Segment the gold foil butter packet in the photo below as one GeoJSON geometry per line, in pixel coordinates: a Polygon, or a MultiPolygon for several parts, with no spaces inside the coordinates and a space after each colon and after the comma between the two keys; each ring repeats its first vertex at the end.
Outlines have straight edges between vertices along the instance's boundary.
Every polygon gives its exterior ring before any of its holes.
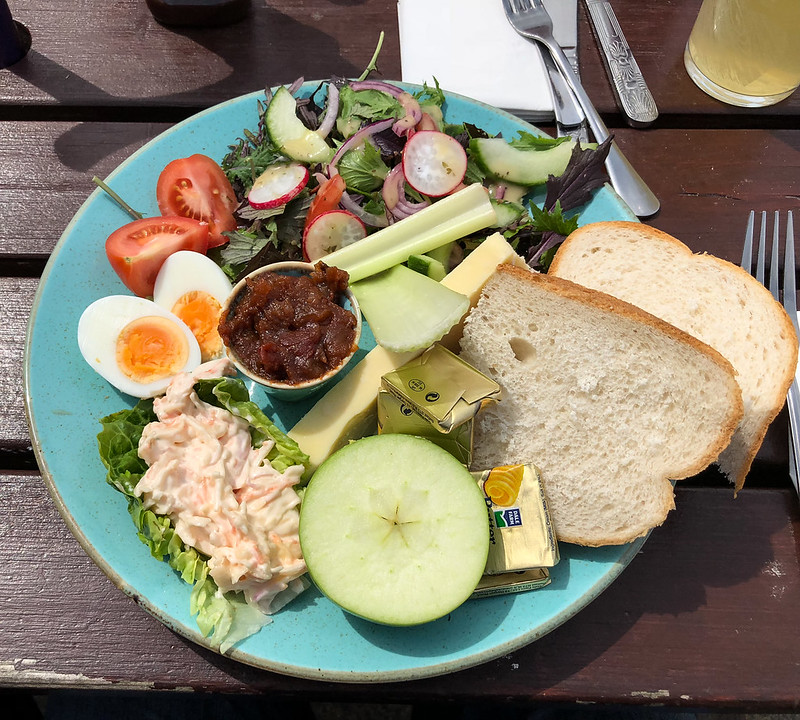
{"type": "Polygon", "coordinates": [[[415,435],[429,440],[441,447],[455,457],[459,462],[468,467],[471,462],[473,430],[473,420],[469,420],[461,424],[448,433],[443,433],[424,418],[409,404],[399,399],[386,391],[382,390],[378,393],[377,407],[378,433],[395,433],[415,435]]]}
{"type": "MultiPolygon", "coordinates": [[[[473,419],[484,403],[500,399],[500,386],[492,380],[439,344],[434,344],[418,357],[382,377],[382,389],[410,407],[439,431],[446,433],[473,419]]],[[[403,430],[391,430],[395,432],[406,432],[403,430]]]]}
{"type": "Polygon", "coordinates": [[[559,550],[538,469],[530,464],[497,467],[489,470],[472,473],[484,494],[490,521],[490,546],[485,575],[493,575],[555,566],[559,560],[559,550]]]}
{"type": "Polygon", "coordinates": [[[551,580],[548,568],[534,568],[529,570],[490,575],[484,575],[470,598],[475,599],[535,590],[550,584],[551,580]]]}

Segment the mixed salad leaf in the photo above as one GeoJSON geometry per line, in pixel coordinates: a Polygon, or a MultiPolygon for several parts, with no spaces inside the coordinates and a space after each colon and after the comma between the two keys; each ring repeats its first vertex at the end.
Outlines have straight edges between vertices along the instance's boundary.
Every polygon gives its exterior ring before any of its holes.
{"type": "Polygon", "coordinates": [[[546,272],[558,247],[578,226],[578,215],[565,216],[564,213],[579,207],[589,201],[592,193],[606,182],[604,166],[613,138],[609,138],[592,151],[578,145],[574,148],[570,162],[562,175],[549,177],[546,185],[547,193],[541,209],[534,203],[529,203],[530,218],[524,216],[513,225],[504,230],[503,234],[532,267],[546,272]]]}
{"type": "MultiPolygon", "coordinates": [[[[193,548],[184,544],[169,517],[158,515],[145,507],[135,492],[136,485],[149,467],[138,455],[139,441],[146,425],[157,420],[151,399],[142,399],[132,408],[122,410],[100,419],[102,429],[97,437],[100,457],[107,470],[106,481],[126,497],[129,512],[142,542],[147,545],[153,557],[169,564],[192,589],[190,600],[190,613],[195,616],[200,631],[224,652],[238,641],[254,633],[269,620],[266,616],[246,603],[241,593],[221,593],[210,575],[206,557],[193,548]]],[[[277,471],[283,472],[290,466],[307,464],[308,456],[263,413],[256,403],[251,401],[242,379],[225,377],[198,380],[193,388],[200,399],[210,404],[227,410],[249,422],[253,447],[260,447],[267,438],[275,443],[266,457],[277,471]]]]}
{"type": "MultiPolygon", "coordinates": [[[[308,163],[312,179],[299,196],[281,208],[262,214],[247,207],[247,195],[257,177],[271,165],[289,161],[270,135],[267,118],[271,101],[271,92],[258,106],[258,124],[253,131],[245,130],[220,163],[242,203],[238,216],[240,229],[228,234],[230,243],[219,250],[218,261],[234,280],[268,261],[304,259],[302,245],[303,217],[315,193],[333,174],[340,174],[346,185],[342,206],[362,219],[370,233],[382,226],[375,218],[394,222],[438,199],[418,192],[409,182],[403,183],[397,209],[389,203],[388,185],[397,185],[394,169],[402,164],[403,150],[412,134],[400,128],[412,112],[419,118],[413,132],[429,129],[456,139],[466,152],[467,164],[462,184],[482,183],[502,202],[507,183],[489,174],[476,156],[474,140],[492,137],[484,130],[469,123],[450,123],[445,121],[446,96],[436,81],[411,95],[380,81],[350,81],[334,76],[327,85],[327,98],[318,99],[322,84],[307,98],[297,98],[297,115],[309,130],[318,131],[324,124],[330,126],[325,137],[335,154],[331,163],[308,163]],[[331,112],[335,111],[335,122],[331,122],[331,112]]],[[[542,209],[528,199],[529,188],[522,188],[527,211],[518,220],[498,228],[535,269],[546,270],[555,247],[577,225],[574,210],[589,199],[592,192],[605,182],[604,164],[609,142],[596,148],[576,145],[565,172],[546,179],[547,198],[542,209]]],[[[570,140],[521,132],[506,141],[510,147],[532,153],[548,150],[570,140]]],[[[482,239],[470,238],[460,242],[461,257],[482,239]]]]}

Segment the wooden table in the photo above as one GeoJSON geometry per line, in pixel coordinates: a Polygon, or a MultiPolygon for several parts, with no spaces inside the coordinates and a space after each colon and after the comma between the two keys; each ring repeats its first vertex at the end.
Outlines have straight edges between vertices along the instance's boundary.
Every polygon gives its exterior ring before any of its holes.
{"type": "MultiPolygon", "coordinates": [[[[0,356],[4,368],[0,391],[0,688],[38,692],[60,688],[222,691],[324,700],[427,704],[583,702],[780,711],[800,706],[800,511],[788,479],[785,411],[774,423],[739,499],[713,469],[677,488],[677,511],[656,531],[620,579],[586,609],[540,641],[484,665],[442,677],[397,684],[354,685],[307,681],[256,670],[203,650],[167,629],[114,587],[81,550],[56,511],[35,465],[24,414],[21,381],[25,327],[41,271],[62,230],[91,191],[91,175],[104,176],[130,153],[180,119],[232,96],[296,79],[358,74],[371,55],[379,30],[387,31],[380,66],[387,79],[401,76],[395,0],[253,0],[249,21],[218,29],[169,30],[154,22],[143,1],[9,0],[13,15],[30,29],[34,43],[26,59],[0,73],[0,356]]],[[[662,212],[647,222],[680,238],[697,251],[710,251],[737,263],[749,209],[797,209],[800,190],[800,93],[772,108],[756,111],[734,109],[706,97],[685,75],[681,54],[700,0],[649,3],[615,0],[615,8],[662,114],[647,131],[629,129],[620,118],[582,7],[580,11],[580,64],[584,84],[627,155],[662,201],[662,212]]]]}

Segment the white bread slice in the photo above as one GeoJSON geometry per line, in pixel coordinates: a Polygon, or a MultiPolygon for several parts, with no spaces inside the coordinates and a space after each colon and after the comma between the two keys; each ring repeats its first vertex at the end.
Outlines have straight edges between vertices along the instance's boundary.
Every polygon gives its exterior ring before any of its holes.
{"type": "Polygon", "coordinates": [[[766,288],[740,267],[709,254],[694,254],[687,246],[668,234],[635,222],[605,222],[584,226],[570,236],[557,252],[550,273],[605,292],[638,306],[687,332],[714,348],[730,362],[736,371],[744,402],[744,416],[730,444],[719,457],[718,465],[735,486],[736,491],[740,490],[770,424],[783,406],[797,363],[798,341],[790,318],[766,288]]]}
{"type": "Polygon", "coordinates": [[[631,305],[564,280],[502,265],[486,285],[479,301],[466,320],[460,356],[502,384],[502,401],[482,409],[476,418],[473,465],[475,469],[520,462],[534,463],[540,468],[557,536],[562,541],[594,546],[629,542],[662,523],[674,505],[671,480],[692,476],[712,462],[728,442],[742,414],[741,395],[730,365],[714,350],[672,326],[631,305]]]}

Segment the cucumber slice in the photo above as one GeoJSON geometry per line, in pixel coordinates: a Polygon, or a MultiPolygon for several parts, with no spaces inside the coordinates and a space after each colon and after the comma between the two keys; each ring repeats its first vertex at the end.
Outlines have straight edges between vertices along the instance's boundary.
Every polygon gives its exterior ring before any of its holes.
{"type": "Polygon", "coordinates": [[[421,255],[415,254],[408,257],[407,267],[438,282],[442,280],[446,274],[445,266],[440,261],[433,258],[428,255],[421,255]]]}
{"type": "Polygon", "coordinates": [[[490,200],[494,208],[497,216],[497,220],[492,227],[499,228],[503,228],[507,227],[518,220],[522,216],[525,211],[524,206],[518,203],[502,201],[490,200]]]}
{"type": "Polygon", "coordinates": [[[402,265],[396,265],[390,269],[351,284],[351,288],[370,327],[377,343],[387,350],[401,352],[426,348],[443,337],[468,311],[470,304],[466,296],[455,292],[435,281],[402,265]]]}
{"type": "Polygon", "coordinates": [[[307,128],[296,115],[296,100],[285,86],[281,86],[275,93],[266,111],[266,127],[271,139],[284,155],[289,158],[297,161],[311,163],[320,163],[329,162],[333,156],[334,151],[319,134],[307,128]]]}
{"type": "MultiPolygon", "coordinates": [[[[517,149],[501,138],[477,138],[470,141],[470,151],[481,168],[493,178],[525,186],[532,186],[545,183],[549,175],[561,175],[567,167],[575,142],[571,139],[546,149],[538,150],[517,149]]],[[[596,147],[595,143],[585,144],[585,147],[596,147]]]]}
{"type": "Polygon", "coordinates": [[[454,610],[470,596],[482,576],[489,548],[488,516],[482,495],[470,473],[451,455],[428,440],[409,435],[387,434],[359,439],[336,452],[318,468],[306,489],[300,515],[300,544],[311,577],[322,593],[345,610],[373,622],[406,627],[432,621],[454,610]]]}
{"type": "Polygon", "coordinates": [[[448,273],[451,269],[451,260],[455,243],[455,241],[451,241],[447,243],[431,250],[424,254],[440,262],[448,273]]]}

